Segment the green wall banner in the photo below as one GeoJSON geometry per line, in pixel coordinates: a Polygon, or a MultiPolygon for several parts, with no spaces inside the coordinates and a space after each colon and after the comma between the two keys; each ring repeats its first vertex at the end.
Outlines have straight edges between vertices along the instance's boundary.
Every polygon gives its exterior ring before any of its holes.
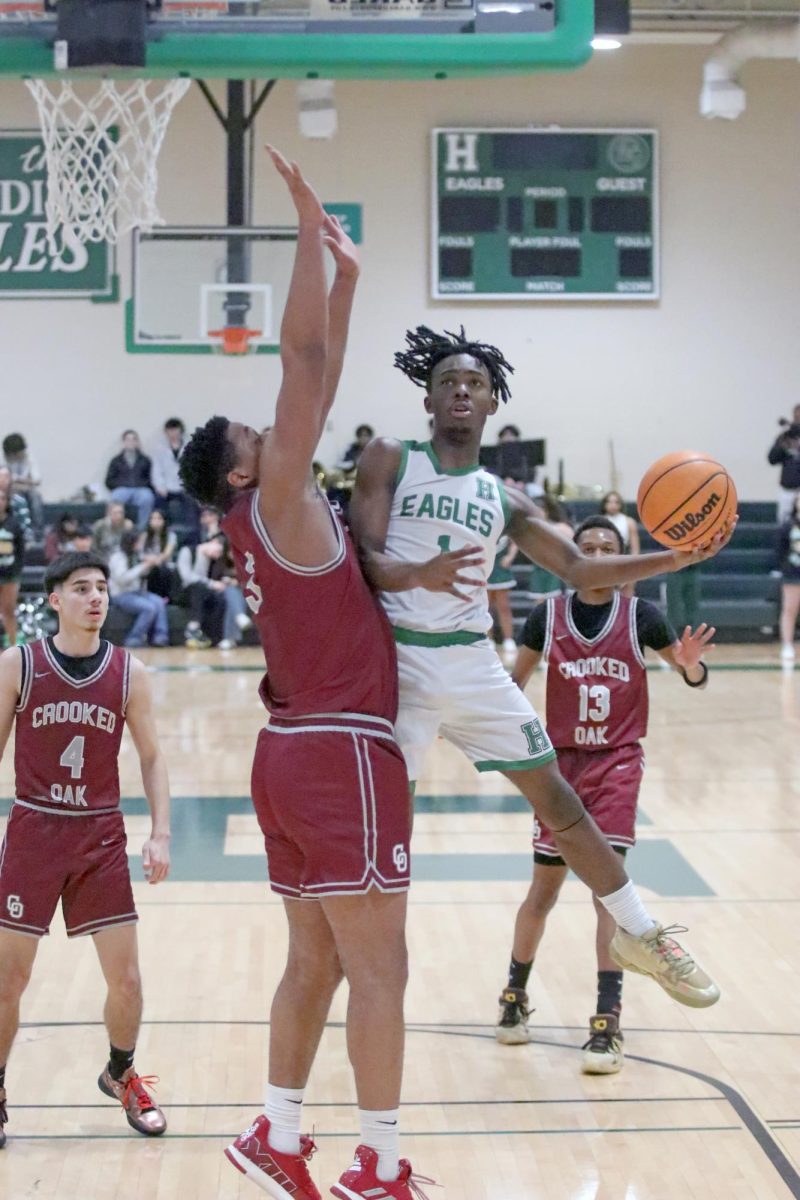
{"type": "Polygon", "coordinates": [[[363,239],[363,228],[362,207],[361,203],[341,202],[323,203],[324,210],[337,218],[345,232],[356,245],[361,244],[363,239]]]}
{"type": "Polygon", "coordinates": [[[69,233],[57,232],[54,250],[49,246],[45,221],[45,210],[47,179],[42,139],[38,133],[22,131],[0,131],[0,298],[87,298],[111,300],[116,298],[113,251],[107,243],[81,244],[69,233]]]}

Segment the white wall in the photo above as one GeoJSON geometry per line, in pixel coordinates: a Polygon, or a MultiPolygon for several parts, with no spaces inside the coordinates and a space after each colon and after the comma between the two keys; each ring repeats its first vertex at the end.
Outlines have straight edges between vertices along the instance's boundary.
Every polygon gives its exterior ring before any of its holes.
{"type": "MultiPolygon", "coordinates": [[[[551,467],[563,456],[569,481],[608,484],[608,439],[613,437],[624,490],[631,496],[644,469],[660,454],[685,446],[703,449],[725,461],[745,498],[772,497],[778,480],[764,458],[778,417],[800,400],[798,316],[800,257],[800,68],[790,63],[753,63],[745,71],[749,110],[736,123],[704,121],[697,113],[704,47],[627,47],[571,74],[476,82],[336,84],[340,134],[329,144],[299,138],[292,82],[279,83],[258,120],[258,141],[270,139],[301,162],[325,199],[364,203],[364,267],[340,398],[319,456],[331,463],[364,419],[382,432],[424,437],[422,395],[390,366],[406,328],[421,322],[448,329],[463,321],[471,336],[498,343],[516,367],[512,402],[489,427],[511,419],[529,436],[547,437],[551,467]],[[602,304],[432,303],[428,297],[429,227],[429,130],[436,125],[530,124],[653,126],[661,132],[662,296],[660,303],[602,304]]],[[[269,421],[278,382],[278,361],[266,356],[240,359],[125,354],[122,305],[97,306],[84,302],[0,301],[4,369],[0,429],[25,432],[44,470],[47,498],[59,498],[100,476],[124,426],[137,426],[147,444],[168,415],[181,415],[190,426],[218,410],[254,423],[269,421]]],[[[162,153],[160,208],[168,223],[223,223],[224,138],[202,96],[194,89],[177,110],[162,153]]],[[[289,222],[290,208],[264,156],[256,169],[255,222],[289,222]]],[[[0,127],[32,127],[35,118],[22,84],[0,84],[0,127]]],[[[123,297],[128,295],[129,246],[122,246],[123,297]]]]}

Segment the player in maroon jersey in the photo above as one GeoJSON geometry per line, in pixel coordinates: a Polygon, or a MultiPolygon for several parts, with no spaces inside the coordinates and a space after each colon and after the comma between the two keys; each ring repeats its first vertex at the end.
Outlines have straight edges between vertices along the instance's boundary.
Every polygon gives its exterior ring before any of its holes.
{"type": "Polygon", "coordinates": [[[389,624],[362,577],[350,537],[313,479],[312,462],[338,384],[358,269],[353,244],[327,215],[297,168],[270,151],[297,208],[299,231],[294,268],[281,329],[282,380],[272,427],[260,435],[247,426],[216,416],[194,434],[181,457],[181,473],[187,493],[226,512],[222,526],[230,541],[245,596],[269,666],[259,692],[272,718],[259,736],[252,773],[252,798],[265,841],[271,887],[283,897],[289,928],[289,961],[272,1004],[268,1084],[264,1113],[225,1151],[231,1162],[270,1195],[281,1200],[320,1200],[307,1166],[315,1145],[300,1132],[303,1094],[334,993],[344,975],[350,987],[346,1039],[356,1081],[362,1135],[355,1162],[331,1190],[345,1200],[366,1195],[412,1200],[414,1181],[408,1161],[399,1159],[398,1114],[404,1043],[403,998],[406,982],[405,916],[409,873],[410,803],[406,767],[393,735],[397,706],[396,656],[389,624]],[[329,297],[323,269],[326,243],[336,261],[336,274],[329,297]]]}
{"type": "MultiPolygon", "coordinates": [[[[549,663],[546,688],[547,730],[557,752],[560,773],[570,783],[613,848],[623,856],[635,841],[635,819],[644,758],[640,741],[647,733],[648,699],[644,646],[652,648],[694,688],[705,687],[708,671],[701,657],[716,632],[702,624],[694,634],[688,627],[679,640],[656,606],[609,588],[580,590],[552,598],[534,608],[525,625],[512,678],[523,688],[542,657],[549,663]]],[[[517,915],[508,985],[500,997],[501,1009],[495,1036],[503,1044],[526,1043],[529,1006],[527,982],[549,913],[556,902],[568,869],[548,828],[537,820],[534,829],[534,870],[531,888],[517,915]]],[[[623,1066],[622,1034],[619,1028],[623,974],[608,951],[616,928],[613,919],[595,895],[597,923],[598,996],[596,1014],[590,1020],[590,1036],[584,1047],[583,1070],[587,1073],[614,1073],[623,1066]]],[[[606,516],[589,517],[575,532],[574,541],[587,557],[622,554],[622,536],[606,516]]]]}
{"type": "Polygon", "coordinates": [[[107,564],[94,553],[70,552],[48,565],[44,585],[59,621],[58,634],[0,655],[0,758],[15,722],[15,795],[0,855],[0,1148],[6,1143],[2,1127],[6,1122],[5,1070],[18,1025],[20,1000],[30,976],[40,937],[46,934],[60,898],[68,938],[92,934],[108,990],[104,1013],[110,1044],[109,1060],[98,1081],[101,1091],[121,1102],[130,1126],[150,1137],[165,1132],[166,1119],[132,1064],[143,1009],[136,934],[137,917],[131,887],[123,819],[119,806],[118,756],[123,727],[127,722],[139,757],[144,788],[152,816],[152,831],[142,850],[145,874],[152,885],[166,878],[169,867],[169,790],[165,761],[158,744],[146,668],[126,651],[99,638],[108,611],[107,564]]]}

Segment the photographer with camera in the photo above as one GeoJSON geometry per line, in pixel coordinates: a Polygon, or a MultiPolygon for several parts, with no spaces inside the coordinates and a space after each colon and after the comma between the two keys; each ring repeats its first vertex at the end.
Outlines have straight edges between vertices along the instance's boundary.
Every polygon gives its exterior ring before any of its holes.
{"type": "Polygon", "coordinates": [[[768,460],[771,465],[781,465],[780,487],[781,493],[778,503],[778,517],[780,521],[785,520],[793,510],[794,502],[800,490],[800,403],[794,407],[792,421],[780,417],[779,421],[782,431],[769,451],[768,460]]]}

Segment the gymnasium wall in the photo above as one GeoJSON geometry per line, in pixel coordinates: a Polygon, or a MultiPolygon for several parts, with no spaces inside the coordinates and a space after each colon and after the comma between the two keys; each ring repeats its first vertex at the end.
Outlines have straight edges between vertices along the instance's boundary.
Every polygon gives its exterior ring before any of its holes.
{"type": "MultiPolygon", "coordinates": [[[[631,496],[645,467],[663,452],[687,446],[708,450],[727,463],[745,498],[773,497],[778,473],[764,459],[780,416],[800,400],[800,339],[797,335],[800,267],[800,69],[793,63],[752,63],[745,70],[748,110],[737,122],[705,121],[697,113],[705,46],[629,46],[613,54],[598,55],[581,73],[484,82],[336,84],[340,134],[331,142],[307,142],[298,134],[293,83],[280,82],[258,119],[258,142],[269,139],[300,160],[326,200],[362,202],[364,209],[363,271],[341,394],[319,456],[331,464],[350,440],[355,425],[365,419],[382,432],[421,438],[427,429],[421,394],[390,367],[406,328],[420,322],[452,329],[463,320],[471,336],[498,343],[517,368],[511,404],[490,424],[488,435],[507,419],[548,440],[550,473],[563,456],[568,481],[609,485],[608,440],[613,438],[623,490],[631,496]],[[655,126],[661,134],[662,299],[655,303],[603,304],[432,303],[429,299],[429,130],[436,125],[531,125],[655,126]]],[[[147,447],[168,415],[179,414],[190,426],[218,410],[258,425],[270,421],[279,377],[278,359],[125,354],[122,305],[5,300],[1,302],[3,379],[0,431],[23,430],[43,468],[46,498],[56,500],[101,477],[125,425],[137,426],[147,447]]],[[[196,88],[177,110],[162,153],[160,206],[168,223],[222,223],[224,216],[224,134],[196,88]]],[[[256,162],[255,223],[289,222],[290,208],[263,155],[256,162]]],[[[35,116],[22,84],[0,84],[0,128],[32,128],[35,116]]],[[[129,294],[130,246],[119,248],[123,298],[129,294]]]]}

